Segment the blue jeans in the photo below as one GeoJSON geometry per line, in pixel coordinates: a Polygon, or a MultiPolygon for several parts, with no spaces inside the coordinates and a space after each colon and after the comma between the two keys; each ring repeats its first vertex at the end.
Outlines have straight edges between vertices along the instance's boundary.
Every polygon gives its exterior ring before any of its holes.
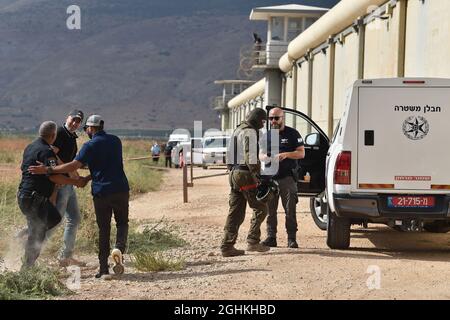
{"type": "Polygon", "coordinates": [[[77,229],[81,220],[80,212],[78,204],[77,199],[76,193],[72,185],[63,185],[58,191],[56,203],[56,208],[60,213],[62,217],[66,216],[66,220],[64,234],[64,242],[62,250],[60,256],[63,259],[72,257],[75,245],[77,229]]]}

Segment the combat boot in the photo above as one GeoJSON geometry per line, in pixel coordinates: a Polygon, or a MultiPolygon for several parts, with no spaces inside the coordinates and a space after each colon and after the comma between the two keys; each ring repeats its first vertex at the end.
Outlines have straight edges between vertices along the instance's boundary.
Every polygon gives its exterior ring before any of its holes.
{"type": "Polygon", "coordinates": [[[270,247],[265,245],[261,243],[257,243],[253,244],[249,243],[247,247],[247,251],[260,252],[266,252],[270,250],[270,247]]]}
{"type": "Polygon", "coordinates": [[[270,247],[277,247],[277,241],[275,237],[267,237],[264,241],[260,242],[264,245],[270,247]]]}
{"type": "Polygon", "coordinates": [[[221,251],[223,257],[229,257],[240,256],[245,255],[245,251],[243,250],[239,250],[237,249],[233,246],[225,248],[224,247],[221,251]]]}
{"type": "Polygon", "coordinates": [[[295,238],[289,238],[288,241],[288,248],[297,248],[299,247],[297,243],[295,238]]]}

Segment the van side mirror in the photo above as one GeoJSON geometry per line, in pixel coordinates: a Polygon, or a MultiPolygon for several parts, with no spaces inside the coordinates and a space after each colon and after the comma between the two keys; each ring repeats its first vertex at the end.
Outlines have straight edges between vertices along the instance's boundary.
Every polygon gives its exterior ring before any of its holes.
{"type": "Polygon", "coordinates": [[[320,137],[319,133],[312,133],[308,135],[307,134],[305,141],[306,145],[311,146],[320,146],[320,137]]]}

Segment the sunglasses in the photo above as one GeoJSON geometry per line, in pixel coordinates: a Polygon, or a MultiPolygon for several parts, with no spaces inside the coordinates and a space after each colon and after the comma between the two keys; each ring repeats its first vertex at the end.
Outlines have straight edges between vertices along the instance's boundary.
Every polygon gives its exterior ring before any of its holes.
{"type": "Polygon", "coordinates": [[[278,121],[283,117],[279,116],[274,116],[267,118],[271,121],[276,120],[274,121],[278,121]]]}

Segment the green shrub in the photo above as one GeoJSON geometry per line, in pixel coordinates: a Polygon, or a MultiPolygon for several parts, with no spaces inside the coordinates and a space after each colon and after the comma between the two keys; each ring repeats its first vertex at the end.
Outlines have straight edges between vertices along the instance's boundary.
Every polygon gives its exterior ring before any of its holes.
{"type": "Polygon", "coordinates": [[[60,280],[60,274],[50,269],[42,267],[34,267],[29,269],[25,269],[18,272],[12,272],[10,271],[0,274],[0,300],[44,299],[72,293],[60,280]]]}

